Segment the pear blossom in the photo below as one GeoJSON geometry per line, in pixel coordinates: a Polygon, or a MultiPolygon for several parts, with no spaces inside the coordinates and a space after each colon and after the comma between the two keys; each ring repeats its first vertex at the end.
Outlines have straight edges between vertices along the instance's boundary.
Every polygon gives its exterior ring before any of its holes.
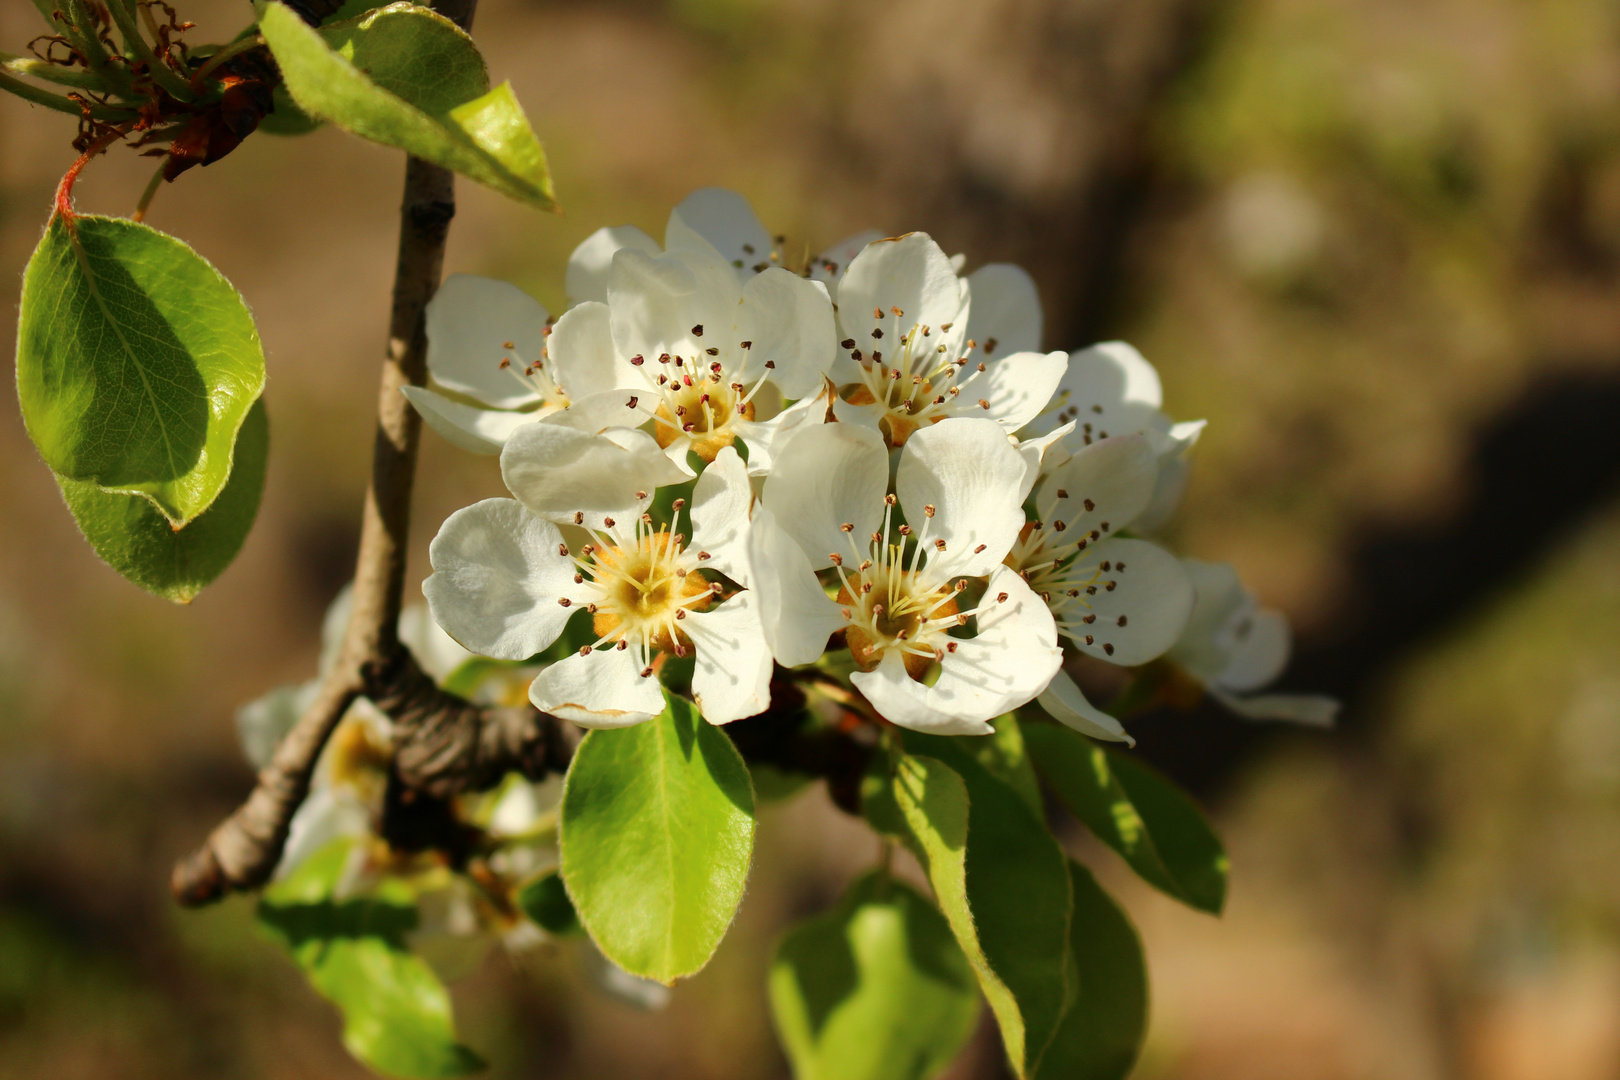
{"type": "Polygon", "coordinates": [[[903,446],[912,433],[948,417],[979,417],[993,420],[1010,434],[1036,418],[1056,390],[1069,360],[1062,352],[1039,354],[1040,308],[1027,275],[1015,267],[993,266],[962,280],[948,257],[927,234],[914,233],[869,244],[855,256],[837,284],[839,352],[831,373],[839,391],[838,418],[878,428],[891,446],[903,446]],[[984,316],[973,316],[974,306],[983,306],[984,316]],[[983,297],[973,291],[982,283],[983,297]]]}
{"type": "Polygon", "coordinates": [[[1168,656],[1187,674],[1202,684],[1209,694],[1235,714],[1249,719],[1291,721],[1319,728],[1333,725],[1340,703],[1322,695],[1263,694],[1258,692],[1277,678],[1286,666],[1291,648],[1291,632],[1284,614],[1260,607],[1231,565],[1185,558],[1181,561],[1196,589],[1196,601],[1188,623],[1168,656]]]}
{"type": "Polygon", "coordinates": [[[1190,470],[1190,457],[1207,421],[1173,422],[1162,410],[1162,386],[1156,370],[1134,347],[1116,340],[1074,352],[1048,407],[1018,432],[1021,439],[1052,443],[1045,453],[1044,468],[1054,468],[1080,447],[1110,436],[1140,434],[1148,437],[1158,459],[1158,473],[1152,498],[1132,527],[1140,535],[1156,535],[1169,523],[1184,494],[1190,470]],[[1058,431],[1071,423],[1071,430],[1058,431]]]}
{"type": "Polygon", "coordinates": [[[545,344],[551,323],[546,308],[515,285],[499,280],[462,274],[448,276],[426,308],[427,366],[437,388],[406,386],[401,390],[433,430],[461,449],[480,454],[496,454],[514,429],[565,408],[569,400],[555,381],[545,360],[545,344]]]}
{"type": "MultiPolygon", "coordinates": [[[[1173,555],[1150,541],[1117,536],[1150,505],[1158,472],[1157,458],[1147,436],[1133,435],[1104,438],[1082,447],[1042,480],[1034,495],[1034,516],[1025,524],[1006,561],[1051,609],[1059,633],[1079,652],[1120,666],[1136,666],[1157,658],[1177,642],[1193,608],[1195,594],[1187,573],[1173,555]]],[[[1053,717],[1086,734],[1105,739],[1131,742],[1118,721],[1090,704],[1070,677],[1060,671],[1040,697],[1040,705],[1053,717]]]]}
{"type": "MultiPolygon", "coordinates": [[[[717,724],[762,712],[769,703],[770,656],[760,628],[747,551],[751,494],[746,467],[734,448],[723,448],[697,482],[689,515],[691,538],[681,529],[679,499],[673,525],[655,530],[644,512],[651,488],[619,496],[620,509],[610,511],[614,493],[642,478],[645,458],[621,450],[611,437],[648,436],[634,431],[583,437],[584,452],[575,455],[586,480],[573,487],[541,481],[525,487],[526,500],[490,499],[460,510],[447,519],[429,548],[433,573],[422,585],[435,621],[464,646],[481,655],[517,660],[547,649],[580,607],[589,612],[597,639],[572,656],[546,667],[530,686],[530,699],[538,708],[589,727],[623,727],[656,717],[665,707],[657,672],[667,657],[694,656],[693,692],[706,719],[717,724]],[[585,530],[591,541],[574,550],[563,539],[558,520],[585,530]],[[581,508],[569,513],[570,497],[577,492],[581,508]]],[[[537,423],[525,438],[581,437],[565,428],[537,423]]],[[[519,467],[523,443],[513,440],[502,457],[509,480],[519,467]]],[[[566,469],[549,460],[536,464],[543,477],[558,478],[566,469]]]]}
{"type": "Polygon", "coordinates": [[[951,418],[914,433],[900,454],[894,494],[888,493],[890,453],[874,429],[844,422],[805,427],[786,444],[765,483],[751,545],[763,626],[777,661],[791,667],[820,659],[830,634],[841,630],[857,669],[849,679],[883,717],[904,727],[949,734],[990,733],[989,720],[1033,698],[1053,678],[1061,659],[1051,614],[1014,570],[1001,564],[1024,522],[1018,499],[1025,464],[1000,425],[985,419],[951,418]],[[976,603],[966,593],[970,580],[983,587],[976,603]],[[829,578],[825,591],[816,572],[829,578]]]}

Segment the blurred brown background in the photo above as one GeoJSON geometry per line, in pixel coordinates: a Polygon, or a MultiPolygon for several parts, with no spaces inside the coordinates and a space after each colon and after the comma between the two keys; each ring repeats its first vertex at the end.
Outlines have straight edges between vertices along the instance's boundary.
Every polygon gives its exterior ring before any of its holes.
{"type": "MultiPolygon", "coordinates": [[[[1620,1076],[1620,290],[1620,8],[1599,0],[637,0],[591,3],[483,0],[476,27],[497,78],[511,78],[551,153],[565,217],[541,217],[464,183],[448,268],[513,278],[559,311],[566,253],[598,225],[633,222],[660,236],[667,209],[694,187],[718,182],[746,192],[771,228],[813,248],[865,227],[927,230],[971,263],[1013,259],[1033,271],[1047,304],[1049,348],[1126,336],[1161,368],[1173,416],[1210,418],[1177,540],[1191,555],[1233,560],[1264,599],[1293,615],[1302,640],[1287,686],[1344,696],[1346,722],[1329,736],[1246,727],[1212,712],[1140,721],[1144,749],[1212,805],[1234,857],[1232,904],[1221,921],[1187,912],[1130,881],[1112,855],[1079,844],[1139,921],[1153,970],[1155,1009],[1140,1077],[1185,1080],[1611,1080],[1620,1076]]],[[[0,416],[0,1072],[5,1077],[352,1077],[333,1013],[253,928],[248,900],[187,914],[167,902],[168,865],[249,787],[229,719],[238,703],[312,672],[320,615],[350,569],[386,315],[402,162],[396,154],[327,130],[295,141],[264,137],[160,193],[149,221],[190,241],[246,294],[267,342],[273,453],[265,507],[238,563],[187,610],[144,595],[101,565],[81,539],[9,404],[0,416]]],[[[657,1015],[639,1014],[586,988],[570,954],[529,973],[493,954],[455,990],[463,1031],[505,1077],[785,1078],[763,1000],[767,949],[784,922],[825,906],[874,849],[816,790],[764,816],[757,866],[739,924],[713,963],[657,1015]]],[[[56,180],[73,158],[65,119],[4,97],[0,118],[0,302],[9,311],[56,180]]],[[[425,436],[413,571],[443,516],[500,488],[494,465],[425,436]]],[[[115,151],[79,184],[81,208],[128,214],[151,164],[115,151]]],[[[228,38],[251,16],[241,0],[184,0],[196,42],[228,38]]],[[[39,30],[30,4],[2,0],[0,42],[13,51],[39,30]]],[[[999,1076],[993,1040],[980,1039],[956,1075],[999,1076]]]]}

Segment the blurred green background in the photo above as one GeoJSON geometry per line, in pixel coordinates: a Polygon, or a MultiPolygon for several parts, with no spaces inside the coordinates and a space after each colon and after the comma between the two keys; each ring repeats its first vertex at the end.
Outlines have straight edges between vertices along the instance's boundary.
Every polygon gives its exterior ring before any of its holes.
{"type": "MultiPolygon", "coordinates": [[[[864,227],[927,231],[974,264],[1011,259],[1033,271],[1046,303],[1048,348],[1125,336],[1160,367],[1172,416],[1209,419],[1177,540],[1190,555],[1233,560],[1263,599],[1296,619],[1300,655],[1286,686],[1343,695],[1345,724],[1326,736],[1246,727],[1212,712],[1141,720],[1142,749],[1207,799],[1233,852],[1232,904],[1218,922],[1150,894],[1078,832],[1070,839],[1137,917],[1153,971],[1155,1015],[1139,1077],[1184,1080],[1612,1080],[1620,1075],[1620,292],[1620,7],[1595,0],[654,0],[589,3],[483,0],[476,29],[497,78],[511,78],[550,151],[565,216],[544,218],[464,183],[446,269],[510,277],[560,311],[566,253],[600,224],[635,223],[660,236],[667,209],[695,187],[719,183],[745,192],[770,228],[813,250],[864,227]]],[[[84,545],[12,407],[0,414],[0,1077],[254,1078],[363,1076],[340,1048],[336,1017],[252,925],[248,900],[187,914],[167,901],[167,870],[251,785],[230,724],[237,704],[313,672],[318,621],[351,564],[387,310],[402,162],[395,154],[325,130],[295,141],[262,137],[160,192],[149,222],[188,239],[245,293],[267,343],[273,452],[264,510],[239,562],[189,608],[175,608],[124,583],[84,545]]],[[[463,1031],[505,1077],[768,1078],[788,1075],[770,1030],[762,981],[770,944],[786,923],[824,907],[875,856],[875,844],[815,789],[766,813],[748,899],[718,958],[659,1014],[641,1013],[589,990],[571,951],[522,969],[493,952],[455,990],[463,1031]]],[[[0,301],[9,311],[57,179],[74,157],[65,118],[0,98],[0,301]]],[[[500,490],[496,466],[426,435],[417,505],[412,580],[426,573],[425,544],[450,511],[500,490]]],[[[128,214],[153,163],[118,151],[94,164],[78,187],[81,209],[128,214]]],[[[195,42],[227,39],[251,16],[241,0],[184,0],[195,42]]],[[[0,42],[13,52],[40,30],[31,5],[4,0],[0,42]]],[[[994,1039],[985,1031],[952,1076],[1001,1076],[994,1039]]]]}

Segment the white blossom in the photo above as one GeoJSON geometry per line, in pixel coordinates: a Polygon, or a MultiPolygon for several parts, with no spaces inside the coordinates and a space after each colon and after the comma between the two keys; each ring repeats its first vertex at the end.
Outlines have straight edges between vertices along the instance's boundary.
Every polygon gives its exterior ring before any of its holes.
{"type": "MultiPolygon", "coordinates": [[[[1044,477],[1035,493],[1034,512],[1006,560],[1050,608],[1059,631],[1077,651],[1116,665],[1135,666],[1153,660],[1171,647],[1186,625],[1195,600],[1191,580],[1175,557],[1151,541],[1117,536],[1137,519],[1152,499],[1158,464],[1149,439],[1141,435],[1108,437],[1084,446],[1044,477]]],[[[1039,703],[1056,719],[1097,738],[1130,741],[1117,720],[1091,705],[1067,673],[1058,672],[1039,703]]]]}
{"type": "Polygon", "coordinates": [[[924,233],[913,233],[868,244],[852,261],[837,284],[839,351],[831,375],[838,389],[837,418],[870,425],[880,431],[891,446],[903,446],[912,433],[948,417],[977,417],[993,420],[1009,433],[1025,426],[1045,408],[1069,363],[1063,352],[1040,354],[1040,307],[1028,275],[1014,266],[989,266],[967,279],[960,278],[949,257],[924,233]]]}
{"type": "Polygon", "coordinates": [[[445,279],[426,311],[427,363],[437,389],[407,385],[401,390],[432,428],[456,446],[474,453],[497,454],[514,429],[565,407],[569,401],[552,376],[544,357],[550,318],[544,306],[517,287],[501,280],[458,274],[445,279]]]}
{"type": "Polygon", "coordinates": [[[1182,501],[1190,469],[1190,455],[1205,425],[1203,420],[1175,423],[1162,410],[1162,386],[1156,370],[1134,347],[1116,340],[1072,353],[1066,371],[1045,410],[1018,433],[1025,441],[1054,435],[1061,426],[1072,424],[1045,453],[1044,469],[1054,468],[1079,448],[1111,436],[1141,434],[1149,440],[1159,464],[1152,497],[1132,527],[1140,535],[1155,535],[1167,525],[1182,501]]]}
{"type": "Polygon", "coordinates": [[[857,668],[850,681],[886,719],[903,726],[949,734],[988,734],[989,720],[1032,699],[1050,681],[1061,659],[1051,615],[1015,571],[1001,564],[1023,524],[1018,502],[1025,465],[999,425],[983,419],[954,418],[913,434],[900,455],[894,494],[888,494],[889,464],[885,442],[873,428],[843,423],[806,427],[787,443],[766,481],[751,543],[762,621],[777,661],[792,667],[819,659],[832,632],[842,630],[857,668]],[[970,604],[965,591],[971,580],[980,599],[970,604]],[[830,579],[825,590],[816,572],[830,579]]]}
{"type": "Polygon", "coordinates": [[[1231,711],[1248,719],[1289,721],[1317,727],[1332,726],[1340,704],[1327,696],[1258,693],[1283,673],[1291,650],[1291,634],[1286,617],[1280,612],[1260,607],[1230,564],[1204,562],[1188,558],[1181,560],[1196,589],[1196,601],[1189,621],[1169,655],[1188,675],[1204,685],[1207,692],[1231,711]]]}
{"type": "MultiPolygon", "coordinates": [[[[719,724],[761,712],[769,703],[770,658],[759,624],[747,551],[751,491],[742,459],[729,446],[719,453],[697,482],[690,512],[690,541],[677,518],[670,528],[653,529],[642,509],[651,490],[635,491],[616,513],[605,511],[602,499],[569,514],[570,487],[531,484],[524,502],[494,498],[467,507],[447,519],[429,549],[434,572],[423,585],[435,621],[468,649],[496,658],[522,659],[549,647],[578,608],[588,610],[597,640],[542,671],[530,687],[530,699],[541,710],[596,728],[642,723],[663,711],[663,696],[656,674],[665,656],[694,656],[693,693],[705,718],[719,724]],[[585,528],[592,540],[574,552],[563,540],[556,519],[585,528]]],[[[632,454],[591,454],[589,445],[578,457],[600,491],[577,490],[592,497],[636,483],[645,462],[632,454]]],[[[507,475],[515,473],[523,444],[512,444],[502,457],[507,475]]],[[[536,470],[560,478],[568,469],[548,460],[536,470]]],[[[616,451],[607,434],[587,438],[616,451]]]]}

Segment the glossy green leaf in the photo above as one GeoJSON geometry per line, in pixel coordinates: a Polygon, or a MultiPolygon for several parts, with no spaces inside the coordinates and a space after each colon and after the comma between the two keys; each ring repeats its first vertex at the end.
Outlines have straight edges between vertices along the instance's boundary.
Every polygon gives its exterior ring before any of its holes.
{"type": "Polygon", "coordinates": [[[552,871],[526,884],[518,891],[517,900],[520,907],[530,919],[553,936],[570,937],[582,934],[583,929],[559,873],[552,871]]]}
{"type": "Polygon", "coordinates": [[[908,735],[905,743],[948,758],[904,756],[897,766],[892,789],[942,910],[967,957],[998,1022],[1011,1065],[1018,1078],[1033,1077],[1061,1022],[1073,993],[1074,973],[1068,938],[1072,898],[1067,861],[1057,844],[1014,789],[997,779],[950,739],[908,735]]]}
{"type": "Polygon", "coordinates": [[[235,465],[228,484],[211,506],[184,528],[176,531],[150,501],[140,496],[110,493],[89,482],[56,478],[68,506],[85,537],[103,560],[137,586],[176,603],[187,603],[229,566],[240,550],[256,518],[266,475],[269,437],[263,400],[256,402],[242,426],[235,451],[235,465]]]}
{"type": "Polygon", "coordinates": [[[148,498],[176,527],[190,523],[216,500],[230,477],[237,434],[265,383],[264,355],[253,321],[238,292],[206,261],[179,240],[130,220],[80,215],[71,229],[60,215],[52,220],[25,271],[17,352],[18,393],[29,434],[52,470],[62,477],[148,498]]]}
{"type": "Polygon", "coordinates": [[[754,834],[754,800],[747,767],[729,737],[704,721],[689,701],[666,693],[667,708],[658,718],[632,727],[591,731],[577,749],[566,780],[560,819],[561,871],[580,919],[603,953],[628,972],[668,984],[703,967],[727,931],[742,898],[751,858],[754,834]]]}
{"type": "Polygon", "coordinates": [[[1148,989],[1145,959],[1138,936],[1128,917],[1082,865],[1070,862],[1074,901],[1070,945],[1076,966],[1078,993],[1040,1065],[1038,1080],[1123,1080],[1129,1075],[1139,1053],[1148,1021],[1148,989]]]}
{"type": "Polygon", "coordinates": [[[836,909],[803,923],[783,938],[776,951],[768,980],[774,1017],[798,1080],[923,1080],[944,1070],[970,1037],[978,1011],[978,994],[971,968],[942,916],[927,900],[900,883],[874,874],[856,882],[836,909]]]}
{"type": "Polygon", "coordinates": [[[1026,724],[1023,733],[1039,771],[1060,799],[1098,838],[1118,852],[1145,881],[1198,910],[1219,915],[1226,897],[1228,861],[1220,841],[1193,800],[1171,782],[1127,753],[1107,750],[1071,730],[1049,723],[1026,724]]]}
{"type": "Polygon", "coordinates": [[[291,953],[316,990],[338,1007],[344,1016],[343,1043],[356,1058],[380,1074],[404,1078],[460,1077],[484,1068],[480,1058],[457,1040],[449,994],[427,963],[409,951],[405,935],[416,927],[418,914],[407,889],[396,881],[376,895],[337,900],[334,893],[350,854],[352,842],[341,838],[319,851],[287,878],[266,890],[257,909],[260,923],[291,953]]]}
{"type": "Polygon", "coordinates": [[[397,3],[352,20],[314,30],[282,3],[271,0],[261,5],[260,29],[275,56],[294,101],[309,116],[456,171],[513,198],[547,210],[556,208],[545,155],[508,83],[490,90],[482,59],[471,39],[446,19],[425,8],[397,3]]]}

